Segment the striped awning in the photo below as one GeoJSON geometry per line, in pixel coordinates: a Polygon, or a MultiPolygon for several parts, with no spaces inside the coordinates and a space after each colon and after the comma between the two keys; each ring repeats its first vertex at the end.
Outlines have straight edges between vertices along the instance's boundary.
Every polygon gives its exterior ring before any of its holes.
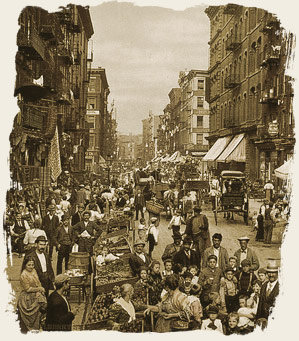
{"type": "Polygon", "coordinates": [[[213,161],[217,159],[217,158],[223,151],[228,144],[231,138],[232,137],[221,137],[223,138],[219,138],[212,147],[202,159],[202,161],[213,161]]]}
{"type": "Polygon", "coordinates": [[[230,143],[229,143],[225,149],[217,159],[216,161],[223,162],[235,161],[240,162],[245,162],[246,160],[246,141],[244,138],[245,134],[240,134],[235,136],[234,136],[230,143]]]}

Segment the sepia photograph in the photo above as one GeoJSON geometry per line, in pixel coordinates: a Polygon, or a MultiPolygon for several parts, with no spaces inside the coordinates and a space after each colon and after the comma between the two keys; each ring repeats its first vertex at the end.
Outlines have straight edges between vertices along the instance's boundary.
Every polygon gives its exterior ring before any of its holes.
{"type": "Polygon", "coordinates": [[[110,335],[125,337],[139,333],[152,338],[164,333],[192,337],[231,335],[270,338],[277,330],[281,336],[296,329],[297,299],[295,271],[298,266],[296,252],[296,143],[295,125],[296,99],[296,24],[290,0],[277,6],[278,1],[231,1],[95,1],[19,1],[9,5],[9,22],[5,36],[5,20],[1,27],[8,47],[3,66],[4,121],[2,129],[1,211],[3,216],[3,231],[1,239],[2,271],[1,287],[2,323],[10,324],[15,336],[44,336],[51,332],[81,332],[74,335],[110,335]]]}

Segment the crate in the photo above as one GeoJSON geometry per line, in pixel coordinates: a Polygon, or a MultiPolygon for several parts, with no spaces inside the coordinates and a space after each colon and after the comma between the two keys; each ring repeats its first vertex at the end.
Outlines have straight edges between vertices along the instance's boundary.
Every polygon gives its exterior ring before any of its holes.
{"type": "Polygon", "coordinates": [[[156,203],[152,201],[147,201],[146,204],[146,209],[150,212],[155,214],[159,214],[163,211],[164,207],[160,204],[156,203]]]}
{"type": "Polygon", "coordinates": [[[113,290],[114,286],[120,286],[124,284],[131,284],[134,286],[137,281],[138,281],[138,277],[130,277],[132,278],[127,278],[122,280],[108,283],[100,285],[97,285],[97,281],[95,287],[96,294],[105,293],[109,292],[113,290]]]}

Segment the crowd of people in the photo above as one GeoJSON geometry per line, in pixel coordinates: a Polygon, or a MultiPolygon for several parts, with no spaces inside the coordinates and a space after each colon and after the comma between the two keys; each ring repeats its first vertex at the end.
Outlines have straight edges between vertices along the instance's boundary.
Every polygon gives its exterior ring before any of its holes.
{"type": "MultiPolygon", "coordinates": [[[[45,209],[43,213],[38,199],[34,200],[23,190],[11,190],[7,207],[5,223],[8,252],[16,252],[20,258],[24,257],[21,272],[21,281],[22,292],[18,300],[18,312],[22,332],[34,330],[71,330],[73,320],[75,316],[65,295],[69,287],[69,278],[61,269],[68,269],[69,256],[71,252],[88,252],[92,257],[94,244],[99,236],[105,231],[107,219],[120,210],[135,221],[137,239],[133,240],[134,252],[130,255],[129,262],[132,274],[139,278],[134,286],[126,284],[121,287],[119,297],[109,309],[109,319],[112,330],[120,330],[121,323],[135,321],[138,310],[142,310],[146,325],[151,324],[154,331],[161,332],[181,330],[216,330],[227,335],[251,333],[258,324],[264,328],[279,291],[278,276],[279,269],[276,263],[269,262],[267,268],[263,269],[255,252],[249,246],[249,237],[239,238],[240,248],[231,255],[221,245],[223,236],[219,233],[210,236],[208,219],[202,211],[198,194],[184,191],[184,186],[170,186],[164,199],[171,208],[171,216],[166,225],[173,238],[173,243],[167,245],[160,259],[153,259],[155,247],[158,244],[162,218],[158,213],[146,212],[146,204],[148,200],[155,201],[155,193],[145,186],[139,185],[140,173],[136,172],[121,183],[115,179],[109,186],[101,184],[97,179],[89,179],[77,184],[66,174],[61,182],[52,185],[45,200],[45,209]],[[56,252],[56,277],[53,268],[53,259],[56,252]]],[[[253,228],[257,230],[257,240],[271,241],[271,229],[279,212],[288,216],[289,212],[287,204],[281,209],[266,200],[252,219],[253,228]]],[[[149,175],[156,181],[161,181],[161,170],[156,170],[149,175]]],[[[176,182],[175,175],[170,183],[176,182]]]]}

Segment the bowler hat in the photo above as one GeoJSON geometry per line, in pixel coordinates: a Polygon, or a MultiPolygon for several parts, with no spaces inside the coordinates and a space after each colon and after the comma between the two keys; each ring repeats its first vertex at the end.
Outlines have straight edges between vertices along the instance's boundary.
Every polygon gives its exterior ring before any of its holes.
{"type": "Polygon", "coordinates": [[[183,244],[192,244],[192,238],[191,237],[187,235],[188,236],[184,236],[186,237],[183,239],[183,244]]]}
{"type": "Polygon", "coordinates": [[[278,272],[279,270],[279,268],[275,259],[269,259],[269,261],[267,265],[266,270],[268,272],[278,272]]]}
{"type": "Polygon", "coordinates": [[[65,274],[60,274],[56,276],[55,279],[55,285],[59,284],[63,284],[65,282],[69,280],[69,276],[68,276],[65,274]]]}
{"type": "Polygon", "coordinates": [[[54,204],[50,204],[48,207],[48,209],[55,209],[55,205],[54,204]]]}
{"type": "Polygon", "coordinates": [[[46,242],[47,242],[47,240],[45,236],[43,235],[38,236],[35,240],[35,243],[37,243],[41,241],[46,242]]]}

